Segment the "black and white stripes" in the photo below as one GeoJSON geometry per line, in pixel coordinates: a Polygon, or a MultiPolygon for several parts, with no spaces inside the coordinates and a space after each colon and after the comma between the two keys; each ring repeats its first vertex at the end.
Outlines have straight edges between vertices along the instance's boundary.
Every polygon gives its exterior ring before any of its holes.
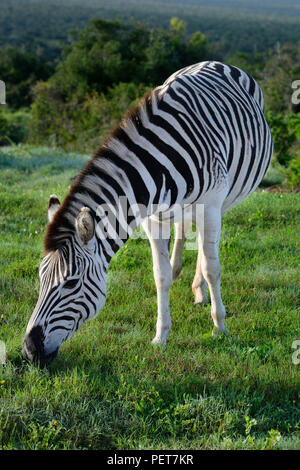
{"type": "Polygon", "coordinates": [[[155,342],[165,342],[171,325],[168,302],[168,292],[171,281],[177,274],[183,243],[177,240],[170,264],[167,244],[163,236],[154,236],[158,227],[170,220],[176,224],[176,234],[184,234],[190,222],[195,222],[199,231],[198,243],[199,253],[193,289],[197,303],[205,302],[207,282],[210,290],[213,319],[217,332],[225,331],[225,309],[221,301],[218,250],[222,216],[226,210],[240,202],[258,186],[270,163],[273,147],[271,135],[263,114],[263,98],[261,90],[253,78],[239,69],[216,62],[202,62],[176,72],[161,85],[145,96],[137,107],[129,112],[82,171],[61,206],[54,195],[50,200],[49,215],[50,221],[44,241],[45,256],[40,269],[40,297],[28,326],[24,342],[24,354],[32,360],[37,357],[45,362],[64,340],[86,320],[94,316],[103,305],[106,293],[106,272],[110,259],[142,222],[151,243],[158,298],[158,318],[155,342]],[[204,205],[204,220],[196,220],[194,215],[198,205],[204,205]],[[106,221],[114,225],[114,230],[108,230],[106,221]]]}

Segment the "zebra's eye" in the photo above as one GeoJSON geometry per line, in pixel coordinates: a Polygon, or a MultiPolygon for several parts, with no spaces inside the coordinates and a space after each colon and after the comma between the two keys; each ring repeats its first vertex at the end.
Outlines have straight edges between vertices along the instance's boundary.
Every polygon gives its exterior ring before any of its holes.
{"type": "Polygon", "coordinates": [[[74,278],[76,279],[72,279],[65,282],[63,287],[67,289],[71,289],[73,288],[77,285],[79,278],[74,278]]]}

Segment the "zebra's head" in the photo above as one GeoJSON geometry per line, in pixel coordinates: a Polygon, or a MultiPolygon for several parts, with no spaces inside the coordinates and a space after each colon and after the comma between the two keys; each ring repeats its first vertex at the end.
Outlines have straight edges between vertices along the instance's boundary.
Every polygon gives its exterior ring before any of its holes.
{"type": "MultiPolygon", "coordinates": [[[[82,207],[74,221],[75,230],[72,236],[65,239],[58,248],[47,253],[43,259],[39,268],[40,290],[38,301],[29,321],[23,341],[23,356],[32,362],[41,365],[48,365],[56,356],[61,343],[69,337],[87,320],[92,318],[101,308],[105,301],[106,290],[105,271],[98,242],[95,233],[95,224],[93,216],[88,207],[82,207]]],[[[48,217],[50,224],[61,206],[56,196],[50,196],[48,217]]]]}

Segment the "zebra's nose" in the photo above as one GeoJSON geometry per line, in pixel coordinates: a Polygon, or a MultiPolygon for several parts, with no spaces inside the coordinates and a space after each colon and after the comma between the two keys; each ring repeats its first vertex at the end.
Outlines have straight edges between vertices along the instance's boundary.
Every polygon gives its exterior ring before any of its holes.
{"type": "Polygon", "coordinates": [[[24,358],[29,360],[33,364],[41,366],[49,365],[56,356],[58,351],[58,348],[50,354],[45,354],[44,345],[43,343],[44,337],[43,331],[41,326],[35,326],[24,336],[23,343],[22,354],[24,358]]]}

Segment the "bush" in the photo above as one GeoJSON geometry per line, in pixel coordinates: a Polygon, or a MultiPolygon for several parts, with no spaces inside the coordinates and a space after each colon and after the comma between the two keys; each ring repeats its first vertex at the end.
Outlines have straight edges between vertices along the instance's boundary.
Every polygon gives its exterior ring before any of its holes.
{"type": "Polygon", "coordinates": [[[82,103],[75,95],[72,100],[66,103],[61,100],[56,88],[52,86],[51,82],[40,82],[36,88],[36,99],[32,107],[32,124],[30,134],[30,142],[37,144],[45,143],[70,149],[76,148],[82,152],[93,152],[98,148],[107,136],[112,128],[119,123],[128,108],[136,104],[149,88],[144,85],[136,85],[132,83],[119,83],[108,90],[106,94],[94,91],[87,95],[82,103]]]}
{"type": "Polygon", "coordinates": [[[287,167],[291,159],[292,159],[291,148],[293,144],[296,140],[295,128],[291,127],[289,123],[288,117],[281,114],[276,114],[271,111],[266,113],[266,118],[268,122],[272,135],[274,143],[274,162],[275,160],[281,165],[287,167]]]}
{"type": "Polygon", "coordinates": [[[288,186],[291,189],[300,188],[300,152],[299,152],[296,158],[292,159],[289,164],[288,168],[285,169],[284,174],[285,174],[288,186]]]}
{"type": "Polygon", "coordinates": [[[7,145],[11,143],[19,143],[25,141],[27,138],[29,130],[29,126],[31,119],[30,111],[27,109],[21,109],[17,111],[13,111],[4,107],[0,107],[0,145],[7,145]]]}

